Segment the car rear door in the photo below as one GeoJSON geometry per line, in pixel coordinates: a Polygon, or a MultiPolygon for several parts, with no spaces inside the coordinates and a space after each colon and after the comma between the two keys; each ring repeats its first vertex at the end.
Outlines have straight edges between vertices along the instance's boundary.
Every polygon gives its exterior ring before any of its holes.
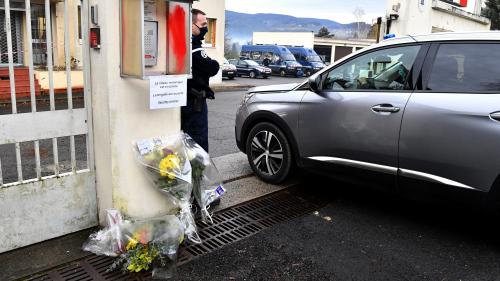
{"type": "Polygon", "coordinates": [[[396,46],[365,52],[322,74],[322,89],[317,93],[309,91],[303,99],[299,124],[300,132],[299,149],[304,161],[316,166],[327,166],[335,176],[369,182],[372,186],[391,189],[395,188],[396,184],[398,161],[398,145],[401,122],[406,104],[414,89],[413,82],[421,67],[428,45],[413,44],[396,46]]]}
{"type": "Polygon", "coordinates": [[[500,42],[450,42],[433,45],[429,52],[429,56],[422,70],[422,83],[409,100],[403,119],[400,144],[400,164],[401,186],[405,191],[423,188],[420,180],[447,186],[468,190],[488,191],[500,173],[500,42]]]}
{"type": "Polygon", "coordinates": [[[237,65],[237,70],[240,75],[248,75],[249,71],[248,70],[248,64],[244,61],[239,61],[237,65]]]}

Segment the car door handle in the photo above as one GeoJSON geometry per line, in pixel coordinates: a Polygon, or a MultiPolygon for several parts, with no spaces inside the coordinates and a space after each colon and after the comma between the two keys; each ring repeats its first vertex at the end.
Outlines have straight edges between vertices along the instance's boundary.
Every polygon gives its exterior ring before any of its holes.
{"type": "Polygon", "coordinates": [[[381,113],[396,113],[400,111],[400,108],[398,107],[394,107],[393,105],[389,104],[382,104],[374,106],[373,105],[372,109],[374,112],[381,113]]]}
{"type": "Polygon", "coordinates": [[[494,120],[495,121],[496,121],[500,122],[500,112],[494,112],[496,113],[491,113],[490,116],[490,118],[494,120]]]}

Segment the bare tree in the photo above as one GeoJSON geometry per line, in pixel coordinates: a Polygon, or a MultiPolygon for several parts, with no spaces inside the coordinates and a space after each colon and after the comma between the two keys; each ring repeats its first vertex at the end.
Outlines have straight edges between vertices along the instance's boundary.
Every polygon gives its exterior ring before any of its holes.
{"type": "Polygon", "coordinates": [[[365,13],[364,9],[358,6],[358,8],[357,6],[353,12],[354,17],[355,15],[357,26],[357,37],[359,38],[361,32],[360,27],[361,22],[363,17],[365,14],[365,13]]]}

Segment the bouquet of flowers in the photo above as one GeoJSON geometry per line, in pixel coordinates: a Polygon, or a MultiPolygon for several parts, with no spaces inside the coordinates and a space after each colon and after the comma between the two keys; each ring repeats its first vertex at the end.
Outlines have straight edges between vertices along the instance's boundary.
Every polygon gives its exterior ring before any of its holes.
{"type": "Polygon", "coordinates": [[[202,220],[206,223],[207,219],[211,221],[211,217],[208,211],[209,205],[221,196],[225,191],[225,190],[222,184],[222,177],[213,162],[210,158],[208,153],[200,146],[188,135],[184,133],[184,142],[192,169],[192,181],[194,198],[200,208],[202,220]]]}
{"type": "Polygon", "coordinates": [[[196,226],[190,207],[190,200],[192,192],[192,169],[183,139],[184,135],[180,134],[167,137],[161,137],[141,140],[136,142],[135,148],[136,154],[140,164],[145,167],[152,186],[162,191],[165,196],[172,196],[178,207],[178,211],[177,215],[183,224],[185,231],[188,240],[195,243],[202,243],[197,233],[196,226]]]}
{"type": "MultiPolygon", "coordinates": [[[[184,238],[184,230],[181,222],[176,216],[170,215],[158,218],[136,221],[122,221],[120,216],[120,220],[109,225],[109,219],[107,228],[91,235],[89,239],[84,245],[83,249],[94,253],[98,255],[104,255],[117,257],[114,262],[108,269],[108,271],[113,271],[120,268],[123,272],[139,272],[145,270],[153,269],[153,278],[165,279],[173,276],[172,272],[175,268],[175,264],[177,251],[184,238]]],[[[111,214],[120,214],[115,210],[108,210],[108,216],[111,214]]]]}

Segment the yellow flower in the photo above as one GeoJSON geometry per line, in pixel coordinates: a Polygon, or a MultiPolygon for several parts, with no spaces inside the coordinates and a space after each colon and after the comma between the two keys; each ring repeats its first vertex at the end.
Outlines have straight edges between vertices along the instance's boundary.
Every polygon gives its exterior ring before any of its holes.
{"type": "Polygon", "coordinates": [[[164,177],[168,177],[170,179],[175,179],[175,175],[171,172],[176,169],[179,170],[180,168],[180,162],[179,158],[175,155],[174,154],[170,154],[161,160],[159,165],[160,175],[160,176],[164,177]]]}
{"type": "Polygon", "coordinates": [[[135,248],[137,246],[138,242],[135,238],[131,238],[126,247],[126,250],[129,250],[135,248]]]}

